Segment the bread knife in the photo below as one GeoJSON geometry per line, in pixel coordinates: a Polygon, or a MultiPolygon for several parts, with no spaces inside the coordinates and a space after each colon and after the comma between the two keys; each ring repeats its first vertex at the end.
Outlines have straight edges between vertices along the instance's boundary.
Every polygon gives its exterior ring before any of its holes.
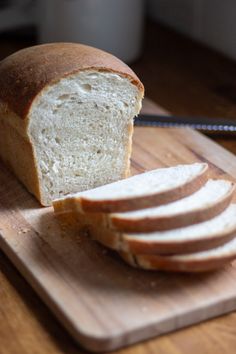
{"type": "Polygon", "coordinates": [[[134,125],[136,126],[159,127],[172,127],[176,128],[183,127],[189,127],[195,129],[200,130],[207,133],[226,134],[231,134],[236,132],[236,119],[235,121],[225,118],[198,117],[196,116],[177,116],[169,115],[147,114],[141,114],[135,118],[134,125]]]}

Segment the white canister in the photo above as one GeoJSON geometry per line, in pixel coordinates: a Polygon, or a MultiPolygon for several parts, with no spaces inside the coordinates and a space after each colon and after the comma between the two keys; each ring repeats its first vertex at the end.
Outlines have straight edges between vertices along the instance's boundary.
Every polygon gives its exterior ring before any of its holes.
{"type": "Polygon", "coordinates": [[[109,52],[127,62],[131,62],[139,56],[141,49],[144,12],[144,0],[49,0],[39,0],[39,39],[41,43],[50,42],[77,42],[93,46],[109,52]]]}

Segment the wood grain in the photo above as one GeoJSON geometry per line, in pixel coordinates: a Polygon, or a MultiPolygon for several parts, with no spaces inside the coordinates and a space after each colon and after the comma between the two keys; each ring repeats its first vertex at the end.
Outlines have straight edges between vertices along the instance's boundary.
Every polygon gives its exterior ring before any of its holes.
{"type": "MultiPolygon", "coordinates": [[[[94,351],[111,350],[145,339],[165,333],[236,309],[236,267],[230,266],[221,271],[210,274],[203,274],[192,276],[146,272],[130,268],[113,254],[70,227],[60,226],[54,216],[52,208],[41,208],[37,202],[5,168],[1,165],[0,178],[0,234],[0,245],[3,250],[59,320],[78,341],[86,348],[94,351]]],[[[168,129],[136,128],[134,137],[133,166],[133,173],[178,163],[191,163],[195,161],[206,161],[210,163],[212,177],[231,178],[236,177],[236,159],[233,155],[203,136],[189,129],[168,129]]]]}

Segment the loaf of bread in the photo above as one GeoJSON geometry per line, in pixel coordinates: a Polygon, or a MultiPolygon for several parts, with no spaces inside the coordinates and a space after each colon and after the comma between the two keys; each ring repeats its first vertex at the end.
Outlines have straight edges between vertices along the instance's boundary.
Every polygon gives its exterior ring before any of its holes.
{"type": "Polygon", "coordinates": [[[50,205],[52,200],[69,193],[81,191],[105,184],[127,177],[129,173],[129,169],[133,126],[133,117],[139,113],[144,91],[142,84],[130,68],[118,59],[111,55],[100,50],[79,44],[65,43],[58,43],[36,46],[22,50],[8,57],[0,63],[0,157],[9,167],[27,188],[30,192],[36,196],[42,205],[50,205]]]}
{"type": "Polygon", "coordinates": [[[117,251],[126,262],[135,267],[153,270],[182,271],[206,271],[215,269],[236,258],[236,204],[230,204],[235,188],[234,182],[223,180],[206,179],[207,164],[193,164],[191,165],[183,165],[151,171],[130,178],[88,191],[67,196],[53,202],[55,212],[66,221],[78,228],[78,232],[85,228],[93,239],[110,248],[117,251]],[[177,200],[178,191],[181,191],[177,200]],[[171,201],[171,194],[174,201],[171,201]]]}

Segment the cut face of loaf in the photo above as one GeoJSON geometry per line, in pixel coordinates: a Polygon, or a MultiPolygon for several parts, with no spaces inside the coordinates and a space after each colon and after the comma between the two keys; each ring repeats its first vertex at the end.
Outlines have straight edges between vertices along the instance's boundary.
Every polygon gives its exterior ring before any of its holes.
{"type": "Polygon", "coordinates": [[[120,236],[119,247],[124,251],[136,254],[177,254],[201,251],[216,247],[228,241],[236,236],[236,204],[231,204],[228,208],[216,217],[201,223],[167,231],[147,233],[143,234],[142,233],[134,234],[123,234],[120,236]]]}
{"type": "Polygon", "coordinates": [[[85,190],[126,177],[129,169],[129,159],[131,148],[133,117],[138,114],[141,104],[138,89],[127,78],[123,78],[114,73],[99,72],[94,70],[88,70],[63,79],[54,85],[45,89],[32,106],[28,131],[34,150],[38,171],[41,189],[42,201],[44,205],[50,204],[52,200],[68,193],[85,190]]]}
{"type": "Polygon", "coordinates": [[[53,202],[53,205],[56,212],[71,212],[75,211],[84,212],[114,212],[134,210],[165,204],[184,197],[193,193],[203,186],[207,179],[208,164],[203,163],[197,163],[186,165],[180,165],[173,167],[165,168],[161,168],[144,173],[116,182],[87,191],[67,196],[53,202]]]}
{"type": "Polygon", "coordinates": [[[125,232],[143,232],[160,231],[172,229],[198,223],[210,219],[219,214],[228,206],[232,198],[234,190],[234,185],[232,182],[224,180],[209,180],[200,190],[189,196],[174,202],[162,206],[123,213],[107,214],[106,216],[109,227],[115,230],[125,232]]]}
{"type": "Polygon", "coordinates": [[[219,268],[223,266],[231,261],[236,258],[236,237],[234,239],[228,242],[221,246],[205,251],[193,253],[185,255],[162,256],[160,255],[135,255],[135,256],[130,253],[120,253],[121,256],[126,262],[135,267],[138,267],[143,269],[154,270],[170,271],[179,272],[190,272],[211,271],[219,268]]]}
{"type": "Polygon", "coordinates": [[[55,43],[42,45],[24,49],[12,55],[0,62],[0,157],[5,163],[25,185],[31,193],[35,195],[43,205],[50,205],[52,200],[67,194],[93,188],[127,177],[129,173],[133,125],[133,117],[139,113],[144,91],[142,83],[128,66],[113,56],[100,50],[79,44],[67,43],[55,43]]]}

